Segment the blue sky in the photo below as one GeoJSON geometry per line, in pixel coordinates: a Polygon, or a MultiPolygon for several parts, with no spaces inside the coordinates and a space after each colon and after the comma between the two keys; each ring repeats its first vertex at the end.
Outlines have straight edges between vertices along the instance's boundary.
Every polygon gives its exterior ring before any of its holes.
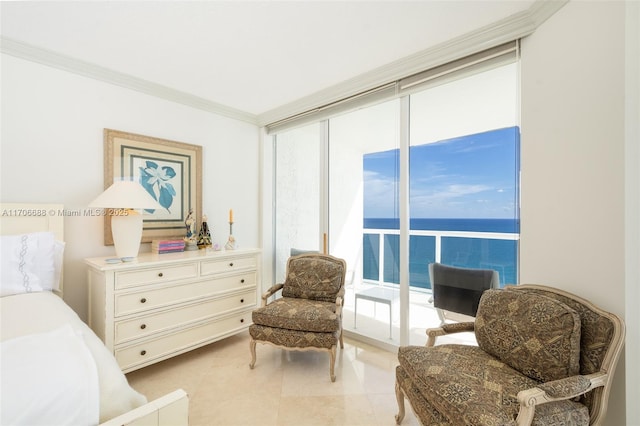
{"type": "MultiPolygon", "coordinates": [[[[412,218],[516,218],[517,183],[519,154],[518,127],[511,127],[410,147],[410,202],[412,218]]],[[[398,216],[397,195],[399,168],[399,152],[397,149],[363,155],[364,196],[364,218],[389,218],[398,216]]]]}

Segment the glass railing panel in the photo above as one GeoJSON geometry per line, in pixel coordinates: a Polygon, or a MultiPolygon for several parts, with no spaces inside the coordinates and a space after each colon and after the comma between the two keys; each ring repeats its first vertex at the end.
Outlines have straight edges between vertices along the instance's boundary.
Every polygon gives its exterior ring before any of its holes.
{"type": "MultiPolygon", "coordinates": [[[[410,286],[417,291],[431,291],[431,285],[428,269],[429,263],[440,262],[448,265],[471,268],[492,269],[499,272],[501,286],[517,283],[518,235],[509,233],[491,233],[455,231],[420,231],[411,231],[409,253],[410,286]]],[[[375,229],[363,234],[363,262],[362,279],[370,284],[399,285],[399,236],[395,230],[375,229]],[[384,242],[381,252],[380,241],[384,242]]]]}
{"type": "Polygon", "coordinates": [[[379,269],[380,271],[380,234],[373,234],[365,233],[363,236],[363,280],[378,281],[380,278],[379,269]]]}
{"type": "Polygon", "coordinates": [[[498,271],[500,278],[500,285],[511,284],[517,283],[517,258],[518,242],[514,240],[483,238],[447,237],[442,237],[442,246],[441,263],[453,266],[484,269],[492,269],[498,271]]]}
{"type": "Polygon", "coordinates": [[[411,235],[409,242],[410,247],[409,252],[409,264],[410,286],[419,289],[431,289],[431,285],[428,268],[428,264],[435,262],[436,258],[436,236],[411,235]]]}
{"type": "Polygon", "coordinates": [[[395,234],[384,234],[384,270],[383,277],[385,283],[400,284],[399,271],[399,266],[400,260],[399,251],[400,245],[399,235],[395,234]]]}

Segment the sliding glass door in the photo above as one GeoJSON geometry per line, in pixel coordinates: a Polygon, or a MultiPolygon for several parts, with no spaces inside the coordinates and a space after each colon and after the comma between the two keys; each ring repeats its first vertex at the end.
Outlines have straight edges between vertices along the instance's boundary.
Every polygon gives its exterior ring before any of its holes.
{"type": "Polygon", "coordinates": [[[440,325],[431,300],[430,263],[439,262],[457,266],[494,269],[499,272],[501,285],[518,282],[518,236],[519,146],[517,64],[509,64],[410,93],[398,98],[338,115],[321,122],[277,134],[274,141],[275,164],[275,191],[274,224],[276,282],[282,282],[287,259],[292,249],[324,251],[347,260],[348,269],[343,325],[347,334],[389,346],[425,343],[424,328],[440,325]]]}
{"type": "Polygon", "coordinates": [[[287,260],[293,250],[321,251],[322,230],[321,219],[324,206],[321,206],[321,172],[323,165],[321,159],[322,147],[318,122],[307,126],[278,134],[274,141],[275,170],[274,189],[276,208],[274,218],[275,257],[274,262],[275,282],[280,284],[284,280],[287,260]]]}
{"type": "Polygon", "coordinates": [[[328,136],[329,150],[329,219],[330,253],[345,259],[349,266],[343,325],[346,330],[374,339],[386,341],[394,335],[393,328],[398,326],[399,314],[397,300],[397,289],[383,286],[384,281],[398,284],[397,267],[400,261],[397,248],[398,238],[399,155],[398,146],[399,100],[396,99],[339,116],[330,120],[328,136]],[[384,226],[389,232],[379,232],[374,228],[384,226]]]}
{"type": "Polygon", "coordinates": [[[518,206],[519,176],[519,138],[516,64],[510,64],[419,92],[410,96],[410,257],[409,261],[412,308],[410,317],[411,343],[422,344],[424,340],[424,329],[439,321],[429,303],[431,287],[428,264],[437,261],[448,265],[472,268],[493,269],[499,272],[501,285],[517,282],[517,265],[519,222],[518,206]]]}

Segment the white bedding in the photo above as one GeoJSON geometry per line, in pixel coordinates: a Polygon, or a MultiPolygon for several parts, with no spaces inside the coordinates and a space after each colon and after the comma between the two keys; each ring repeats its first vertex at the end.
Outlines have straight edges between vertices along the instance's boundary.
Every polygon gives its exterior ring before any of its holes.
{"type": "MultiPolygon", "coordinates": [[[[112,355],[100,340],[78,316],[55,294],[48,291],[7,296],[0,298],[0,337],[4,351],[5,344],[12,346],[20,342],[15,339],[30,336],[24,343],[34,344],[35,334],[46,339],[61,332],[66,342],[84,342],[86,351],[95,362],[99,392],[99,421],[102,422],[146,403],[146,398],[131,388],[112,355]]],[[[52,399],[48,409],[58,410],[61,399],[66,397],[67,390],[58,382],[61,372],[59,362],[49,357],[50,349],[33,355],[39,359],[28,361],[44,363],[41,374],[51,373],[51,378],[42,381],[42,385],[51,386],[46,393],[52,399]]],[[[19,398],[13,389],[4,386],[4,373],[18,367],[23,368],[27,362],[18,362],[19,358],[10,362],[11,358],[2,357],[2,377],[3,385],[1,389],[2,417],[6,408],[16,412],[15,404],[30,404],[29,399],[19,398]]],[[[83,359],[82,350],[75,352],[78,359],[83,359]]],[[[62,349],[58,348],[55,356],[64,356],[62,349]]],[[[40,418],[47,418],[45,413],[39,413],[40,418]]],[[[64,424],[48,421],[47,424],[64,424]]],[[[97,424],[93,422],[74,424],[97,424]]]]}
{"type": "Polygon", "coordinates": [[[32,334],[4,341],[0,346],[2,373],[0,377],[0,425],[30,425],[34,426],[65,425],[96,425],[99,419],[99,398],[97,369],[92,357],[82,338],[68,324],[49,332],[32,334]]]}

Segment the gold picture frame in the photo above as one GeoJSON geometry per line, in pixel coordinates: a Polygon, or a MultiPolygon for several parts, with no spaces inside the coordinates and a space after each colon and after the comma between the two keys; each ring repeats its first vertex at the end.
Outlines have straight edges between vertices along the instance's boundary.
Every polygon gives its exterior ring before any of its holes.
{"type": "MultiPolygon", "coordinates": [[[[150,242],[154,239],[185,237],[186,233],[185,220],[191,209],[197,224],[202,221],[202,150],[201,146],[104,128],[104,183],[105,189],[118,180],[136,180],[165,208],[144,212],[142,242],[150,242]]],[[[105,216],[104,245],[113,245],[110,216],[105,216]]]]}

